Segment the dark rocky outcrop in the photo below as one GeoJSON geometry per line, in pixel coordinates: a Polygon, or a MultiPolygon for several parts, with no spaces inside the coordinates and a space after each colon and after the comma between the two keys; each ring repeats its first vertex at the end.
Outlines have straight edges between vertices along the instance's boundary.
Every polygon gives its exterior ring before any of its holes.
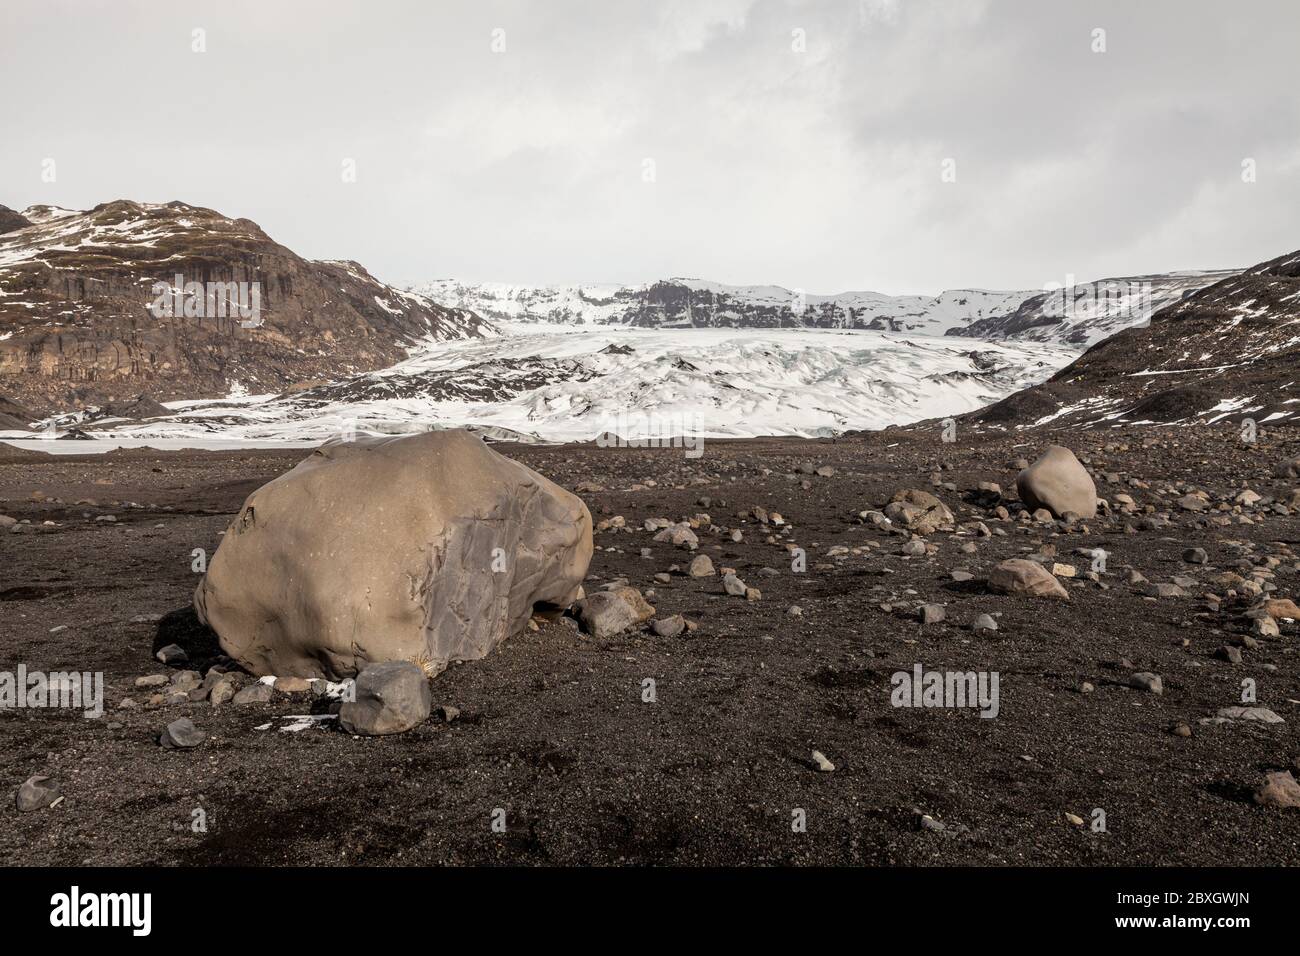
{"type": "Polygon", "coordinates": [[[1054,426],[1111,425],[1146,422],[1203,422],[1253,420],[1257,423],[1294,421],[1300,410],[1300,268],[1300,252],[1293,252],[1253,267],[1200,290],[1155,313],[1148,325],[1124,330],[1099,343],[1043,384],[1027,389],[968,416],[971,420],[998,425],[1025,425],[1050,421],[1054,426]]]}
{"type": "Polygon", "coordinates": [[[158,400],[225,396],[236,385],[253,392],[278,392],[302,380],[330,379],[387,366],[407,355],[406,347],[422,339],[478,337],[485,324],[470,311],[440,307],[422,297],[383,285],[357,263],[307,261],[268,237],[254,222],[177,202],[155,205],[116,200],[83,212],[31,210],[32,226],[0,237],[0,388],[19,401],[54,409],[79,408],[146,393],[158,400]],[[234,310],[211,308],[203,316],[159,315],[154,283],[173,285],[178,274],[188,283],[257,283],[260,325],[252,326],[234,310]]]}

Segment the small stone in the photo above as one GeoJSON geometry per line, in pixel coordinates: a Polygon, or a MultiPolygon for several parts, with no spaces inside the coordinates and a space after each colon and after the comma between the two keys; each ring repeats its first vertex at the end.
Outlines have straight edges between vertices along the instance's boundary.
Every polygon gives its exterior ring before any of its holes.
{"type": "Polygon", "coordinates": [[[689,577],[698,578],[714,576],[716,572],[712,561],[708,555],[701,554],[695,557],[690,563],[688,570],[689,577]]]}
{"type": "Polygon", "coordinates": [[[196,747],[204,741],[205,737],[204,733],[195,727],[191,720],[187,718],[180,718],[168,724],[160,736],[159,742],[163,747],[171,749],[188,749],[196,747]]]}
{"type": "Polygon", "coordinates": [[[188,662],[188,656],[185,650],[176,644],[169,644],[158,650],[155,655],[156,659],[165,665],[170,666],[179,666],[188,662]]]}
{"type": "Polygon", "coordinates": [[[275,679],[274,690],[287,694],[306,693],[311,690],[311,685],[309,679],[298,677],[279,677],[275,679]]]}
{"type": "Polygon", "coordinates": [[[1254,798],[1257,804],[1291,808],[1300,808],[1300,784],[1288,770],[1268,773],[1264,784],[1255,793],[1254,798]]]}
{"type": "Polygon", "coordinates": [[[1240,649],[1229,645],[1221,646],[1215,653],[1215,657],[1233,664],[1240,664],[1242,661],[1242,655],[1240,649]]]}
{"type": "Polygon", "coordinates": [[[1300,609],[1292,600],[1274,598],[1266,601],[1263,607],[1264,611],[1270,618],[1300,620],[1300,609]]]}
{"type": "Polygon", "coordinates": [[[138,689],[145,689],[164,686],[170,681],[167,675],[154,674],[140,677],[135,680],[134,686],[138,689]]]}
{"type": "Polygon", "coordinates": [[[1162,679],[1159,675],[1149,672],[1138,672],[1131,675],[1129,679],[1129,685],[1137,689],[1144,690],[1157,695],[1163,695],[1163,684],[1162,679]]]}
{"type": "Polygon", "coordinates": [[[459,717],[461,710],[455,706],[449,705],[441,705],[434,710],[433,714],[445,723],[452,723],[459,717]]]}
{"type": "Polygon", "coordinates": [[[579,619],[585,631],[599,639],[607,638],[653,618],[655,611],[636,587],[619,586],[612,590],[601,591],[584,598],[575,605],[579,619]]]}
{"type": "Polygon", "coordinates": [[[232,703],[237,706],[241,706],[270,703],[272,697],[272,687],[260,681],[236,692],[233,696],[232,703]]]}
{"type": "Polygon", "coordinates": [[[1171,727],[1171,733],[1177,736],[1186,738],[1190,738],[1193,734],[1191,727],[1186,722],[1180,722],[1171,727]]]}
{"type": "Polygon", "coordinates": [[[999,630],[996,620],[990,615],[985,613],[977,616],[971,626],[974,631],[978,632],[987,631],[991,632],[999,630]]]}
{"type": "Polygon", "coordinates": [[[812,759],[816,767],[819,772],[833,772],[836,766],[824,756],[820,751],[814,750],[812,753],[812,759]]]}
{"type": "Polygon", "coordinates": [[[1176,584],[1172,583],[1158,583],[1152,585],[1149,589],[1149,595],[1159,598],[1172,598],[1187,597],[1186,592],[1176,584]]]}
{"type": "Polygon", "coordinates": [[[926,604],[918,609],[918,616],[922,624],[928,625],[942,622],[946,617],[946,610],[942,605],[936,604],[926,604]]]}
{"type": "Polygon", "coordinates": [[[234,697],[237,689],[234,679],[227,676],[216,681],[211,685],[208,697],[212,706],[217,707],[231,701],[234,697]]]}
{"type": "Polygon", "coordinates": [[[1085,822],[1083,818],[1071,812],[1064,812],[1064,818],[1072,825],[1078,827],[1083,826],[1085,822]]]}
{"type": "Polygon", "coordinates": [[[43,775],[34,775],[26,780],[19,788],[16,797],[17,809],[21,812],[32,812],[52,805],[61,797],[61,789],[59,784],[49,776],[43,775]]]}
{"type": "Polygon", "coordinates": [[[1260,706],[1233,706],[1220,709],[1217,713],[1219,717],[1231,720],[1237,720],[1256,721],[1269,724],[1279,724],[1285,722],[1283,718],[1270,709],[1260,706]]]}
{"type": "Polygon", "coordinates": [[[1188,549],[1183,552],[1183,560],[1188,563],[1202,565],[1208,563],[1208,556],[1206,551],[1202,548],[1197,547],[1188,549]]]}
{"type": "Polygon", "coordinates": [[[384,735],[405,732],[427,719],[431,711],[431,690],[423,671],[416,665],[402,660],[368,665],[362,670],[355,681],[355,701],[344,702],[339,712],[340,726],[349,733],[369,736],[384,735]]]}
{"type": "Polygon", "coordinates": [[[734,596],[745,596],[747,589],[746,585],[733,573],[727,573],[723,579],[723,587],[727,594],[734,596]]]}
{"type": "Polygon", "coordinates": [[[686,628],[685,619],[680,615],[673,615],[669,617],[654,620],[651,626],[653,631],[657,636],[669,638],[679,636],[686,628]]]}
{"type": "Polygon", "coordinates": [[[1251,633],[1258,637],[1276,637],[1280,636],[1280,630],[1275,619],[1268,617],[1261,617],[1254,620],[1251,629],[1251,633]]]}

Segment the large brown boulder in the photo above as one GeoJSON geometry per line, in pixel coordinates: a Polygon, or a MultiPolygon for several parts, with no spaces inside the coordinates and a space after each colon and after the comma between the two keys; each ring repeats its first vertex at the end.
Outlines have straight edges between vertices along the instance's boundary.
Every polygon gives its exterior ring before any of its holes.
{"type": "Polygon", "coordinates": [[[1096,517],[1098,504],[1095,483],[1085,468],[1068,448],[1052,445],[1038,460],[1020,473],[1017,479],[1017,489],[1021,499],[1030,511],[1045,508],[1058,518],[1069,512],[1083,518],[1096,517]]]}
{"type": "Polygon", "coordinates": [[[548,609],[568,607],[575,599],[592,555],[592,522],[584,502],[531,470],[492,451],[478,438],[459,430],[324,445],[290,471],[250,494],[227,532],[194,596],[198,616],[218,633],[223,650],[255,674],[340,679],[378,661],[410,661],[435,674],[453,660],[480,659],[527,623],[536,604],[548,609]]]}

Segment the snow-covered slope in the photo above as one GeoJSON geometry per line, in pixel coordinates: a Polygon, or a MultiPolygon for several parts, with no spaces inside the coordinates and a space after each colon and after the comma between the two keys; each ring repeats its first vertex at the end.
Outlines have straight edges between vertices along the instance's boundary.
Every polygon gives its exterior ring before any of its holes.
{"type": "Polygon", "coordinates": [[[1010,315],[981,319],[947,333],[981,339],[1035,341],[1089,347],[1125,329],[1146,325],[1154,313],[1210,285],[1239,274],[1241,269],[1209,271],[1191,271],[1104,279],[1040,293],[1026,300],[1010,315]]]}
{"type": "Polygon", "coordinates": [[[536,440],[589,440],[610,432],[626,438],[683,435],[734,437],[769,435],[825,435],[971,411],[1046,378],[1078,353],[1044,344],[998,345],[953,338],[826,330],[651,330],[608,327],[580,330],[550,326],[534,332],[483,340],[436,343],[423,353],[389,368],[288,395],[226,402],[187,403],[167,419],[120,424],[119,435],[138,438],[325,439],[351,433],[471,426],[501,437],[515,436],[536,440]]]}
{"type": "Polygon", "coordinates": [[[819,296],[777,286],[734,286],[701,280],[676,278],[637,286],[600,285],[539,287],[440,280],[415,287],[415,291],[448,308],[467,309],[497,323],[543,322],[595,326],[609,325],[651,328],[804,328],[855,329],[934,335],[957,335],[990,340],[1036,341],[1085,347],[1126,328],[1147,322],[1152,312],[1239,271],[1189,272],[1117,278],[1070,285],[1069,292],[1034,290],[1010,291],[952,290],[933,296],[851,292],[819,296]]]}
{"type": "Polygon", "coordinates": [[[1259,426],[1294,421],[1300,414],[1300,253],[1295,251],[1237,273],[1192,294],[1157,312],[1146,326],[1127,329],[1093,347],[1047,381],[981,411],[976,417],[986,422],[1020,427],[1035,424],[1098,426],[1159,422],[1192,424],[1251,419],[1259,426]]]}

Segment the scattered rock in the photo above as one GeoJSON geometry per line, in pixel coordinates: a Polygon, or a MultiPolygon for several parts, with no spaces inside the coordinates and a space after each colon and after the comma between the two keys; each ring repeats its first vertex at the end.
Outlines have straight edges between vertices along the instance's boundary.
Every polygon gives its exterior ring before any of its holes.
{"type": "Polygon", "coordinates": [[[1217,713],[1219,717],[1230,720],[1238,720],[1255,721],[1270,724],[1277,724],[1285,722],[1283,718],[1270,709],[1260,706],[1233,706],[1220,709],[1217,713]]]}
{"type": "Polygon", "coordinates": [[[685,619],[680,615],[673,615],[666,618],[656,619],[652,624],[652,630],[657,636],[669,638],[679,636],[686,628],[685,619]]]}
{"type": "Polygon", "coordinates": [[[918,535],[928,535],[940,530],[951,531],[955,529],[955,521],[953,513],[943,502],[931,493],[916,489],[906,489],[895,494],[884,510],[885,517],[918,535]]]}
{"type": "Polygon", "coordinates": [[[228,675],[223,675],[211,684],[207,698],[213,707],[217,707],[232,701],[236,694],[237,688],[235,680],[228,675]]]}
{"type": "Polygon", "coordinates": [[[1163,684],[1161,676],[1150,672],[1136,672],[1129,677],[1129,685],[1134,688],[1150,692],[1156,695],[1163,695],[1163,684]]]}
{"type": "Polygon", "coordinates": [[[1215,657],[1233,664],[1240,664],[1242,660],[1241,650],[1234,646],[1227,645],[1220,647],[1215,653],[1215,657]]]}
{"type": "Polygon", "coordinates": [[[344,702],[339,711],[339,725],[348,733],[365,736],[385,735],[406,732],[429,718],[432,706],[432,696],[428,680],[421,668],[407,661],[389,661],[366,666],[355,680],[355,700],[344,702]]]}
{"type": "Polygon", "coordinates": [[[198,746],[204,741],[205,737],[204,733],[196,727],[189,718],[180,718],[167,724],[159,739],[160,744],[165,748],[174,749],[190,749],[198,746]]]}
{"type": "Polygon", "coordinates": [[[1268,772],[1265,781],[1254,794],[1255,803],[1288,808],[1300,808],[1300,784],[1289,771],[1268,772]]]}
{"type": "Polygon", "coordinates": [[[1263,610],[1271,619],[1283,619],[1300,620],[1300,608],[1290,599],[1280,599],[1274,598],[1266,601],[1263,606],[1263,610]]]}
{"type": "Polygon", "coordinates": [[[1157,583],[1151,585],[1149,589],[1150,595],[1159,598],[1178,598],[1187,596],[1186,592],[1179,586],[1173,583],[1157,583]]]}
{"type": "Polygon", "coordinates": [[[1024,594],[1041,597],[1069,600],[1069,595],[1061,583],[1043,567],[1035,562],[1022,559],[1008,559],[997,565],[989,575],[988,586],[993,592],[1009,594],[1024,594]]]}
{"type": "Polygon", "coordinates": [[[941,622],[946,619],[946,610],[943,605],[935,604],[925,604],[918,609],[918,616],[922,624],[928,625],[941,622]]]}
{"type": "Polygon", "coordinates": [[[170,666],[180,666],[188,662],[189,658],[187,652],[177,644],[169,644],[158,650],[155,655],[156,659],[165,665],[170,666]]]}
{"type": "Polygon", "coordinates": [[[1280,637],[1280,630],[1275,619],[1266,616],[1254,619],[1250,632],[1258,637],[1280,637]]]}
{"type": "Polygon", "coordinates": [[[698,578],[714,576],[716,572],[712,561],[708,555],[701,554],[692,559],[688,571],[689,576],[693,578],[698,578]]]}
{"type": "Polygon", "coordinates": [[[21,812],[32,812],[52,805],[61,795],[61,788],[58,782],[46,775],[34,775],[26,780],[18,789],[16,799],[17,809],[21,812]]]}
{"type": "Polygon", "coordinates": [[[1018,492],[1026,507],[1032,511],[1042,508],[1059,518],[1071,512],[1082,518],[1096,517],[1098,505],[1095,485],[1092,478],[1071,450],[1062,446],[1051,446],[1037,461],[1019,474],[1016,483],[1018,492]]]}
{"type": "Polygon", "coordinates": [[[271,686],[260,681],[236,692],[233,696],[233,705],[242,706],[268,703],[272,700],[273,694],[271,686]]]}
{"type": "Polygon", "coordinates": [[[599,639],[609,637],[649,620],[654,616],[655,610],[635,587],[623,586],[613,590],[599,591],[580,601],[575,606],[578,618],[586,632],[599,639]]]}
{"type": "Polygon", "coordinates": [[[834,764],[825,757],[820,751],[814,750],[812,753],[812,760],[816,768],[820,772],[832,772],[836,769],[834,764]]]}

